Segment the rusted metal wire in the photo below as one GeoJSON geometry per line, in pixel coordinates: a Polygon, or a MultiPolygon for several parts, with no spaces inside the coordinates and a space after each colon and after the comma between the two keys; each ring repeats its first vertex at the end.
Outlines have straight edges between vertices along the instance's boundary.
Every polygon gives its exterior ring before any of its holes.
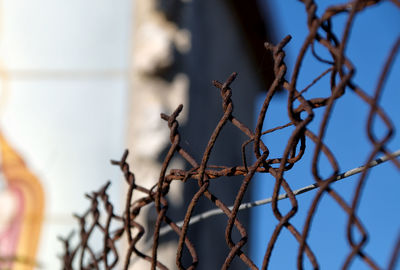
{"type": "MultiPolygon", "coordinates": [[[[320,269],[320,262],[307,240],[316,209],[324,195],[329,195],[347,215],[347,241],[351,249],[344,260],[343,269],[347,269],[356,258],[372,269],[394,269],[400,253],[400,239],[398,239],[388,266],[377,265],[372,255],[364,250],[368,235],[357,213],[368,170],[380,162],[374,160],[380,153],[386,155],[394,166],[400,170],[400,161],[390,154],[388,142],[394,133],[394,126],[378,102],[388,73],[400,46],[399,36],[389,53],[374,93],[370,95],[354,82],[355,67],[345,52],[354,18],[360,12],[378,3],[380,1],[353,1],[327,8],[321,16],[317,15],[315,1],[304,0],[307,16],[308,34],[298,54],[291,78],[287,80],[284,47],[291,41],[289,35],[276,45],[265,43],[265,48],[272,53],[274,61],[274,79],[267,93],[259,113],[255,130],[250,129],[235,116],[232,98],[233,92],[231,86],[238,74],[234,73],[223,82],[213,81],[214,86],[220,91],[223,113],[208,142],[201,160],[195,160],[181,142],[177,118],[183,109],[181,104],[171,115],[161,114],[161,118],[166,121],[170,130],[171,145],[164,159],[159,177],[152,188],[148,189],[138,184],[127,162],[127,149],[119,161],[112,161],[113,165],[119,166],[128,184],[124,213],[115,213],[107,194],[109,183],[86,197],[92,202],[90,208],[82,215],[76,216],[80,225],[78,244],[73,244],[73,235],[60,239],[64,242],[63,269],[128,269],[132,258],[147,260],[151,269],[168,269],[158,257],[159,242],[166,229],[173,231],[178,240],[176,256],[176,264],[179,269],[194,269],[201,263],[195,248],[187,234],[197,203],[204,197],[229,219],[225,229],[226,243],[230,250],[221,269],[228,269],[233,259],[238,258],[250,269],[259,269],[242,249],[247,244],[248,232],[237,216],[250,183],[256,173],[269,174],[275,178],[273,194],[269,201],[275,218],[278,222],[268,242],[261,269],[268,268],[274,247],[281,233],[285,230],[292,234],[298,243],[297,266],[301,270],[306,256],[314,269],[320,269]],[[372,148],[367,160],[365,169],[361,170],[350,204],[330,185],[345,175],[339,174],[339,163],[324,141],[333,107],[337,100],[345,98],[346,91],[351,91],[369,107],[366,132],[372,148]],[[311,169],[313,180],[312,188],[316,190],[303,227],[297,227],[291,222],[298,210],[298,192],[291,189],[285,173],[295,167],[305,154],[307,144],[315,144],[311,169]],[[220,133],[226,125],[233,125],[249,138],[241,145],[243,162],[234,166],[215,166],[207,164],[220,133]],[[196,181],[198,188],[187,208],[182,223],[169,217],[167,195],[173,181],[196,181]],[[287,112],[291,122],[264,131],[264,123],[272,97],[282,89],[288,91],[287,112]],[[241,185],[234,202],[230,207],[209,190],[210,182],[222,177],[241,176],[241,185]],[[311,50],[316,60],[329,66],[305,88],[300,90],[297,85],[302,63],[307,50],[311,50]],[[157,213],[150,253],[140,249],[137,244],[148,230],[136,221],[142,208],[152,204],[157,213]],[[268,145],[262,139],[263,135],[288,127],[292,128],[291,135],[287,141],[282,141],[284,151],[280,157],[271,157],[268,145]],[[320,79],[330,75],[329,87],[331,91],[329,96],[306,98],[304,94],[309,93],[320,79]],[[342,37],[338,37],[332,30],[332,18],[340,13],[348,13],[346,25],[342,37]],[[188,163],[189,169],[168,169],[173,156],[180,156],[188,163]],[[319,130],[315,134],[309,127],[318,108],[324,108],[323,118],[319,123],[319,130]],[[330,163],[332,174],[328,177],[322,177],[319,168],[322,154],[330,163]],[[386,127],[386,134],[378,138],[371,126],[378,117],[386,127]],[[289,199],[291,207],[289,211],[283,212],[277,203],[282,199],[281,188],[285,193],[284,197],[289,199]],[[89,240],[97,233],[103,240],[101,250],[92,248],[89,240]],[[316,54],[314,47],[318,43],[330,53],[330,59],[324,59],[316,54]],[[117,242],[127,242],[127,248],[122,259],[117,247],[117,242]],[[182,259],[185,248],[191,256],[191,262],[185,266],[182,259]],[[252,143],[253,158],[246,157],[245,147],[252,143]],[[240,233],[240,239],[234,240],[232,234],[234,227],[240,233]],[[143,194],[140,199],[133,200],[133,193],[143,194]],[[355,233],[362,236],[355,238],[355,233]]],[[[392,1],[394,9],[399,7],[398,1],[392,1]]]]}

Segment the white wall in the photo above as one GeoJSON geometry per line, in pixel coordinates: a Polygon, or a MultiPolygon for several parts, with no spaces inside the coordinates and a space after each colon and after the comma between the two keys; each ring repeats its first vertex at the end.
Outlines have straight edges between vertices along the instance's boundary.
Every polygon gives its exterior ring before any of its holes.
{"type": "Polygon", "coordinates": [[[1,81],[2,114],[0,127],[10,144],[19,151],[31,169],[41,180],[45,190],[46,198],[45,222],[41,240],[38,259],[43,269],[60,269],[60,263],[56,256],[63,249],[56,237],[60,234],[66,236],[72,228],[77,228],[75,221],[72,217],[72,212],[81,213],[88,205],[83,195],[101,186],[108,180],[112,180],[112,195],[115,201],[119,200],[123,181],[118,168],[110,165],[109,159],[119,159],[125,147],[125,126],[129,80],[129,71],[131,60],[131,27],[132,5],[130,0],[109,1],[105,0],[3,0],[0,16],[0,69],[8,78],[1,81]]]}

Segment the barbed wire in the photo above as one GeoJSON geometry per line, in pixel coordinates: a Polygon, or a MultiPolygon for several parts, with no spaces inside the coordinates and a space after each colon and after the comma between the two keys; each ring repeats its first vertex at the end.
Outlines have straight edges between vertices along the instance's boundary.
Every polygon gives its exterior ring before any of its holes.
{"type": "MultiPolygon", "coordinates": [[[[347,216],[346,237],[350,250],[344,260],[343,269],[348,269],[356,258],[372,269],[394,269],[400,253],[400,238],[398,238],[389,263],[386,268],[378,265],[372,254],[367,253],[365,246],[368,239],[368,234],[357,212],[367,173],[372,167],[389,160],[399,171],[400,161],[396,158],[400,153],[391,151],[387,145],[394,133],[394,126],[379,102],[388,73],[400,48],[399,36],[389,53],[373,94],[369,94],[356,83],[354,76],[356,68],[345,53],[354,19],[357,14],[381,1],[353,1],[329,7],[318,17],[314,0],[303,0],[307,15],[308,34],[298,54],[290,79],[286,79],[285,47],[292,37],[288,36],[276,45],[266,43],[264,48],[272,53],[274,62],[274,78],[259,112],[255,129],[249,128],[236,117],[232,100],[232,84],[238,75],[234,72],[223,82],[214,81],[213,85],[220,91],[223,113],[211,135],[200,161],[195,159],[181,142],[177,118],[183,109],[181,104],[171,115],[161,114],[161,118],[166,121],[170,130],[171,145],[163,161],[159,177],[151,189],[140,185],[126,160],[128,156],[127,149],[119,161],[112,161],[113,165],[119,166],[128,185],[125,208],[123,213],[115,213],[107,194],[110,181],[98,191],[87,195],[91,203],[89,208],[83,215],[76,215],[80,228],[77,244],[73,244],[73,235],[61,239],[64,245],[63,269],[111,269],[118,267],[127,270],[133,259],[148,261],[151,269],[167,269],[158,255],[161,237],[172,231],[177,240],[176,251],[176,266],[180,269],[196,269],[201,263],[195,244],[188,236],[189,227],[199,220],[205,220],[216,213],[225,215],[228,220],[225,227],[225,238],[229,251],[221,268],[228,269],[235,258],[241,260],[249,269],[259,269],[243,248],[247,243],[249,235],[238,216],[239,211],[256,205],[269,203],[277,223],[267,243],[261,268],[268,268],[274,247],[283,231],[290,233],[298,243],[297,268],[304,269],[305,256],[314,269],[320,269],[320,263],[308,239],[316,209],[324,195],[328,195],[347,216]],[[340,174],[337,159],[324,139],[335,102],[346,97],[346,91],[350,91],[368,106],[368,111],[366,135],[372,148],[368,155],[365,165],[340,174]],[[235,166],[216,166],[208,164],[221,131],[228,125],[233,125],[248,138],[239,148],[242,152],[242,163],[235,166]],[[186,183],[191,180],[197,183],[197,190],[188,203],[183,220],[175,221],[170,215],[167,197],[171,184],[176,181],[186,183]],[[309,144],[313,144],[311,171],[314,183],[298,190],[293,190],[284,174],[299,165],[309,144]],[[281,88],[288,92],[287,113],[291,122],[264,131],[264,124],[271,101],[281,88]],[[271,198],[249,203],[242,202],[251,182],[258,173],[270,174],[275,180],[271,198]],[[211,182],[218,178],[237,176],[241,184],[231,207],[209,189],[211,182]],[[315,60],[329,66],[325,69],[303,90],[297,89],[302,63],[309,49],[315,60]],[[157,214],[149,252],[137,243],[150,231],[136,220],[146,206],[153,206],[157,214]],[[271,157],[268,143],[263,140],[263,135],[290,127],[290,136],[286,141],[282,140],[283,151],[280,157],[271,157]],[[303,228],[296,227],[292,220],[299,210],[298,195],[312,189],[316,190],[306,216],[303,228]],[[354,179],[356,186],[349,203],[331,184],[357,173],[361,174],[358,179],[354,179]],[[348,14],[343,33],[339,38],[333,30],[332,20],[337,14],[348,14]],[[324,97],[314,90],[316,83],[325,76],[329,76],[330,95],[324,97]],[[205,199],[214,205],[215,209],[200,215],[194,215],[199,199],[205,199]],[[171,161],[176,155],[187,161],[188,169],[168,169],[171,161]],[[319,166],[322,155],[328,161],[331,173],[330,177],[322,177],[319,166]],[[320,108],[324,108],[322,119],[318,123],[318,132],[309,129],[310,122],[316,122],[315,111],[320,108]],[[376,117],[384,124],[384,136],[376,136],[373,126],[376,117]],[[319,56],[314,48],[317,43],[329,52],[329,60],[319,56]],[[102,246],[90,246],[90,238],[97,234],[101,234],[102,246]],[[278,202],[285,198],[289,199],[290,209],[285,211],[278,202]],[[120,242],[126,242],[126,250],[119,252],[116,245],[120,242]],[[252,155],[249,159],[246,148],[252,144],[252,155]],[[232,237],[234,228],[239,233],[239,237],[232,237]],[[142,196],[138,199],[133,199],[133,193],[142,196]],[[380,152],[384,157],[375,159],[380,152]],[[305,92],[313,97],[305,98],[305,92]]],[[[399,7],[398,1],[390,1],[394,7],[399,7]]]]}

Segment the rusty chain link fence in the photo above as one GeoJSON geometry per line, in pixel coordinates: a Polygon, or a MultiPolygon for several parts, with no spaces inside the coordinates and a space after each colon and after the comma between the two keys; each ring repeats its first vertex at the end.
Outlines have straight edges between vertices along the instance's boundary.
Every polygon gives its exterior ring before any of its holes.
{"type": "MultiPolygon", "coordinates": [[[[243,250],[248,240],[249,232],[242,224],[238,216],[238,211],[263,203],[270,203],[277,224],[270,238],[266,240],[266,250],[261,268],[266,269],[280,234],[284,231],[289,232],[298,242],[297,269],[303,269],[305,259],[316,269],[323,268],[324,262],[319,260],[307,239],[311,229],[311,225],[322,196],[330,196],[347,216],[346,235],[350,251],[343,260],[343,269],[347,269],[355,259],[362,260],[366,267],[373,269],[395,269],[400,253],[400,239],[398,235],[388,265],[378,265],[373,254],[369,254],[363,250],[369,236],[357,212],[368,170],[386,160],[400,170],[399,152],[394,152],[386,146],[394,133],[394,125],[379,103],[385,81],[400,47],[400,36],[388,52],[385,64],[380,73],[378,83],[372,94],[359,87],[354,78],[356,68],[345,51],[354,19],[358,13],[375,5],[381,1],[351,1],[327,8],[321,16],[317,16],[315,1],[303,0],[307,15],[308,34],[298,54],[290,80],[286,76],[285,47],[291,40],[289,35],[276,45],[265,43],[265,49],[273,55],[275,76],[259,112],[255,130],[248,128],[235,113],[233,101],[235,72],[223,82],[214,81],[213,85],[220,91],[223,114],[210,137],[201,160],[195,160],[183,143],[179,130],[178,117],[184,108],[181,104],[171,115],[161,114],[170,130],[170,147],[164,159],[158,179],[150,190],[139,185],[127,161],[128,151],[124,153],[121,159],[112,163],[120,168],[128,185],[125,208],[120,214],[116,212],[107,194],[110,181],[99,190],[86,195],[91,205],[84,214],[76,216],[79,221],[78,233],[65,238],[60,238],[64,245],[63,264],[64,269],[127,269],[133,259],[147,260],[151,269],[168,269],[157,256],[160,238],[168,232],[173,233],[178,240],[176,248],[176,266],[180,269],[194,269],[200,266],[203,259],[196,251],[196,246],[187,235],[192,223],[200,221],[206,223],[209,216],[220,213],[226,215],[225,240],[230,250],[221,269],[228,269],[233,259],[240,259],[249,269],[259,269],[243,250]],[[345,173],[339,171],[338,161],[324,139],[335,102],[345,98],[349,90],[369,107],[366,132],[372,149],[364,166],[345,173]],[[233,125],[249,138],[237,147],[242,150],[242,163],[235,166],[215,166],[207,163],[222,130],[227,125],[233,125]],[[192,181],[197,183],[198,189],[188,205],[182,221],[174,220],[169,216],[167,196],[173,181],[187,182],[192,181]],[[311,171],[315,183],[300,190],[293,190],[284,175],[300,163],[309,143],[314,145],[311,171]],[[275,180],[272,197],[264,202],[244,203],[242,200],[256,174],[270,174],[275,180]],[[268,115],[268,108],[273,97],[281,90],[288,92],[286,113],[291,121],[265,131],[264,121],[268,115]],[[241,186],[237,193],[233,206],[219,199],[209,188],[219,177],[240,176],[241,186]],[[305,89],[298,89],[297,83],[303,60],[308,49],[312,52],[313,57],[327,67],[305,89]],[[143,208],[150,205],[156,209],[157,217],[150,243],[151,253],[139,248],[137,244],[142,241],[149,230],[136,221],[143,208]],[[263,135],[291,127],[291,137],[287,140],[282,140],[283,152],[280,157],[271,157],[268,144],[263,139],[263,135]],[[299,199],[296,195],[311,189],[316,190],[303,227],[296,227],[291,221],[298,211],[299,199]],[[332,183],[355,173],[360,173],[350,203],[332,188],[332,183]],[[330,89],[330,95],[325,97],[318,96],[318,92],[314,91],[311,98],[305,96],[306,91],[310,95],[316,83],[325,77],[329,77],[329,84],[323,86],[330,89]],[[340,37],[333,31],[332,20],[336,15],[344,13],[348,15],[343,33],[340,37]],[[201,215],[193,215],[199,199],[207,199],[216,209],[201,215]],[[169,168],[172,158],[178,155],[183,158],[189,166],[188,170],[169,168]],[[312,132],[308,125],[314,120],[315,110],[323,110],[323,118],[318,122],[319,132],[312,132]],[[384,134],[379,136],[373,131],[373,123],[377,118],[385,124],[384,134]],[[291,207],[285,214],[280,208],[278,201],[288,197],[291,207]],[[329,52],[329,59],[318,55],[314,47],[318,44],[329,52]],[[90,237],[98,237],[102,242],[102,246],[90,246],[90,237]],[[331,168],[326,169],[318,165],[322,156],[328,160],[331,168]],[[333,172],[329,177],[321,177],[320,167],[333,172]],[[234,241],[233,230],[240,232],[240,239],[234,241]],[[141,198],[133,200],[133,193],[140,194],[141,198]],[[120,243],[125,243],[125,250],[121,252],[120,243]],[[375,159],[380,155],[384,155],[382,159],[375,159]],[[251,149],[251,157],[246,150],[251,149]]],[[[392,0],[393,8],[400,8],[400,1],[392,0]]]]}

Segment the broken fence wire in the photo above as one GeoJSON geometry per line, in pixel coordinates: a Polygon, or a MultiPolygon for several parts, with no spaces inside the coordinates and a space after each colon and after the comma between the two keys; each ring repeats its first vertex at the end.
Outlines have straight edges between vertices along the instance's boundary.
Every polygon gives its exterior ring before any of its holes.
{"type": "MultiPolygon", "coordinates": [[[[171,144],[162,164],[159,177],[151,189],[141,186],[140,179],[136,179],[127,162],[128,150],[120,160],[111,162],[121,169],[128,184],[125,207],[123,213],[116,213],[107,193],[109,182],[98,191],[87,195],[91,205],[85,213],[76,216],[79,223],[78,237],[60,238],[64,244],[63,269],[128,269],[132,259],[146,260],[151,269],[167,269],[159,255],[160,237],[168,230],[173,231],[176,241],[176,267],[180,269],[194,269],[207,259],[199,257],[196,247],[188,235],[188,230],[197,216],[192,215],[201,197],[214,205],[218,212],[223,213],[228,220],[225,229],[225,238],[229,251],[221,268],[228,269],[234,259],[240,260],[249,269],[268,268],[274,248],[283,231],[290,233],[297,242],[297,269],[303,269],[305,257],[314,269],[320,269],[320,263],[308,239],[313,219],[323,195],[329,195],[346,216],[346,241],[350,249],[343,261],[342,269],[348,269],[355,259],[372,269],[395,269],[400,253],[400,238],[398,238],[387,266],[378,265],[373,254],[368,253],[365,248],[368,238],[368,233],[357,213],[366,181],[367,171],[392,154],[387,144],[394,135],[394,126],[379,102],[383,87],[400,46],[399,36],[388,55],[373,93],[368,93],[357,84],[354,77],[356,69],[345,50],[357,14],[381,2],[357,0],[331,6],[318,15],[315,1],[303,0],[307,18],[308,34],[297,56],[290,78],[286,77],[287,68],[284,49],[291,39],[289,35],[276,45],[266,43],[265,47],[273,56],[275,75],[259,112],[255,129],[249,128],[236,117],[231,97],[233,93],[231,86],[238,74],[234,73],[224,82],[213,81],[214,86],[220,91],[223,113],[210,138],[200,161],[193,158],[186,146],[182,144],[177,119],[184,106],[179,106],[171,115],[161,114],[169,127],[171,144]],[[347,98],[346,92],[351,92],[368,106],[365,134],[372,148],[366,161],[367,167],[339,174],[339,162],[324,139],[336,101],[347,98]],[[257,266],[244,250],[248,240],[249,233],[238,217],[238,211],[249,205],[242,202],[254,175],[259,173],[270,174],[275,180],[271,198],[266,199],[263,203],[270,203],[276,225],[269,239],[265,243],[266,249],[261,267],[257,266]],[[233,125],[249,139],[237,148],[242,150],[243,162],[234,166],[211,166],[208,161],[221,132],[226,125],[233,125]],[[192,181],[197,183],[197,189],[184,212],[184,222],[175,221],[170,217],[167,196],[173,181],[187,182],[192,181]],[[290,181],[285,177],[286,172],[297,166],[304,156],[307,144],[314,144],[311,169],[314,184],[299,190],[291,190],[290,181]],[[268,110],[272,98],[282,89],[288,93],[286,112],[290,120],[288,124],[264,131],[264,120],[269,117],[268,110]],[[233,205],[229,206],[210,190],[210,183],[217,178],[239,176],[240,186],[233,205]],[[329,66],[304,89],[298,89],[298,81],[301,67],[307,51],[311,51],[315,61],[329,66]],[[262,139],[263,135],[291,126],[289,139],[282,141],[283,153],[278,157],[271,157],[268,142],[262,139]],[[142,243],[149,230],[137,220],[145,206],[153,206],[157,214],[152,236],[151,252],[147,253],[142,243]],[[316,190],[302,227],[297,227],[292,221],[299,208],[297,195],[312,188],[316,190]],[[331,184],[352,173],[361,173],[355,180],[355,188],[348,203],[331,184]],[[333,20],[338,14],[347,15],[344,32],[339,36],[333,29],[333,20]],[[167,169],[174,156],[179,156],[187,162],[189,169],[167,169]],[[324,86],[330,89],[330,95],[321,97],[315,84],[328,75],[330,82],[324,86]],[[332,174],[326,178],[321,176],[319,166],[322,154],[328,160],[332,174]],[[318,109],[323,109],[323,117],[318,123],[318,131],[314,132],[309,127],[318,109]],[[377,118],[383,123],[382,135],[377,136],[372,125],[377,118]],[[281,198],[288,198],[291,208],[283,211],[279,204],[281,198]],[[315,50],[316,44],[325,49],[330,58],[319,56],[315,50]],[[90,239],[101,234],[102,245],[91,246],[90,239]],[[251,146],[252,158],[246,157],[246,146],[251,146]],[[122,252],[117,248],[120,243],[125,243],[125,248],[122,252]],[[379,153],[386,156],[382,159],[373,161],[379,153]],[[234,227],[240,236],[233,238],[232,234],[234,227]],[[133,193],[142,197],[133,200],[133,193]]],[[[399,171],[400,161],[391,157],[390,161],[399,171]]],[[[399,1],[387,1],[395,8],[400,8],[399,1]]]]}

